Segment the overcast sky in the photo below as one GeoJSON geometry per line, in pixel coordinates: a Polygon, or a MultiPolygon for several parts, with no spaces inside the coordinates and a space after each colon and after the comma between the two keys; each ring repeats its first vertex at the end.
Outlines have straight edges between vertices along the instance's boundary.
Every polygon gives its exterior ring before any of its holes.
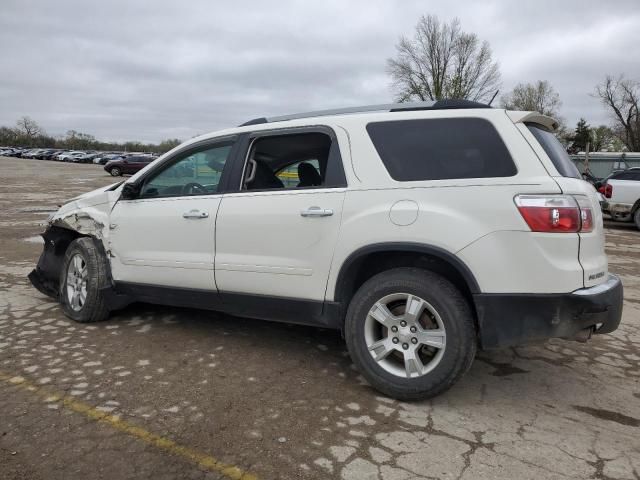
{"type": "Polygon", "coordinates": [[[607,73],[640,79],[640,0],[468,1],[350,1],[265,1],[161,0],[57,1],[2,0],[0,10],[0,125],[13,125],[19,116],[29,115],[54,136],[73,129],[92,134],[101,139],[158,141],[170,137],[183,138],[235,125],[251,118],[318,109],[387,102],[393,98],[385,68],[386,59],[393,55],[399,35],[411,33],[420,15],[432,13],[447,21],[459,16],[464,31],[473,32],[489,42],[500,65],[503,93],[518,83],[546,79],[557,89],[563,103],[561,113],[572,127],[581,115],[592,124],[608,123],[608,114],[590,94],[607,73]]]}

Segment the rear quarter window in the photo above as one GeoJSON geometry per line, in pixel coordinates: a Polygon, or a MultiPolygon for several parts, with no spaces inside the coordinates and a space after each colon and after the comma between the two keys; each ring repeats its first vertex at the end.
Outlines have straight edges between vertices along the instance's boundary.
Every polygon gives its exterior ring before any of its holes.
{"type": "Polygon", "coordinates": [[[504,143],[490,121],[478,118],[452,118],[450,119],[424,119],[378,122],[367,124],[367,131],[380,157],[391,177],[397,181],[413,181],[500,177],[508,177],[517,174],[517,169],[504,143]]]}
{"type": "Polygon", "coordinates": [[[526,126],[536,139],[552,162],[561,176],[582,179],[581,175],[574,163],[572,162],[565,149],[552,132],[544,127],[537,124],[527,123],[526,126]]]}

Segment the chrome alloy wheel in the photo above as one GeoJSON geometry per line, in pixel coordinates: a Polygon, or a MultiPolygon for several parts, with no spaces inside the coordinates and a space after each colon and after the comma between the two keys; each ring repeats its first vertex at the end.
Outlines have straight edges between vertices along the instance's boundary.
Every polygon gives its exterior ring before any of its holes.
{"type": "Polygon", "coordinates": [[[70,261],[67,269],[66,288],[67,299],[70,307],[76,312],[81,310],[86,302],[87,294],[87,280],[88,274],[87,263],[81,254],[75,254],[70,261]]]}
{"type": "Polygon", "coordinates": [[[434,307],[423,299],[414,295],[403,293],[396,293],[384,297],[377,301],[368,312],[365,322],[365,341],[370,354],[383,369],[390,373],[403,378],[415,378],[425,375],[434,369],[442,359],[446,345],[446,333],[442,319],[434,307]]]}

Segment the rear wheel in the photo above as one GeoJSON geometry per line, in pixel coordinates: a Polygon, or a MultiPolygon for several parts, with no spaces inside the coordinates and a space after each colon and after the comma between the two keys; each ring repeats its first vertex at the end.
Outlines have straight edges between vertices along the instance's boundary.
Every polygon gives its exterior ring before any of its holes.
{"type": "Polygon", "coordinates": [[[109,314],[102,288],[107,284],[107,269],[106,260],[91,238],[84,237],[75,240],[70,244],[65,254],[60,282],[60,292],[59,296],[65,315],[74,320],[83,323],[94,322],[106,319],[109,314]]]}
{"type": "Polygon", "coordinates": [[[476,350],[476,333],[470,307],[460,292],[445,278],[428,271],[410,268],[398,268],[378,274],[363,284],[352,300],[348,309],[345,327],[346,342],[353,361],[371,385],[383,393],[401,400],[411,400],[432,397],[450,388],[471,366],[476,350]]]}
{"type": "Polygon", "coordinates": [[[111,169],[109,173],[113,176],[116,177],[121,175],[122,173],[119,167],[114,167],[112,168],[111,169]]]}

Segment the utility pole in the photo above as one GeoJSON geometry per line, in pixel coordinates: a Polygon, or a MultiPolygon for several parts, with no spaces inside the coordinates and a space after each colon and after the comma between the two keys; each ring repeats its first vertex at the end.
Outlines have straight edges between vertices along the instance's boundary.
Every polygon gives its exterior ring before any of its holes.
{"type": "Polygon", "coordinates": [[[590,173],[589,168],[589,153],[590,143],[591,142],[587,141],[585,147],[585,158],[584,163],[585,171],[586,173],[590,173]]]}

